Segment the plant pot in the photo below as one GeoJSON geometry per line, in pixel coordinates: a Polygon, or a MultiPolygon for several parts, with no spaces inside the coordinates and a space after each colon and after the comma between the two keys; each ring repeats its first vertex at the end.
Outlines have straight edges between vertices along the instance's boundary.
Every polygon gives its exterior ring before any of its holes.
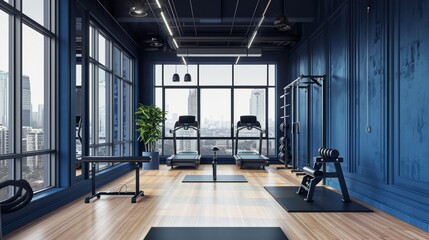
{"type": "Polygon", "coordinates": [[[142,156],[150,156],[152,158],[151,162],[147,163],[143,163],[143,169],[148,170],[158,170],[159,168],[159,152],[142,152],[142,156]]]}

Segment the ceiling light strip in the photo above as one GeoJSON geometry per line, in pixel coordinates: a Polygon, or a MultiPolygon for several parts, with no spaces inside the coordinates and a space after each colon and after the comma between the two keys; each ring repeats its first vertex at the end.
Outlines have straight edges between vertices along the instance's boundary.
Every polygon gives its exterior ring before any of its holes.
{"type": "Polygon", "coordinates": [[[237,56],[237,59],[235,63],[237,65],[240,59],[240,55],[238,58],[237,56]]]}
{"type": "Polygon", "coordinates": [[[261,25],[265,17],[266,16],[262,16],[257,26],[258,29],[261,25]]]}
{"type": "Polygon", "coordinates": [[[253,34],[250,41],[248,45],[248,48],[250,48],[256,36],[257,32],[257,31],[256,29],[253,33],[253,34]]]}
{"type": "Polygon", "coordinates": [[[270,6],[271,0],[268,1],[270,2],[268,2],[266,7],[262,15],[264,17],[267,11],[269,6],[270,6]]]}
{"type": "Polygon", "coordinates": [[[161,6],[159,0],[156,0],[156,2],[159,8],[161,9],[161,6]]]}
{"type": "Polygon", "coordinates": [[[256,36],[259,29],[262,24],[269,6],[270,6],[271,0],[269,0],[265,9],[256,27],[250,40],[248,46],[248,48],[249,50],[256,36]]]}
{"type": "Polygon", "coordinates": [[[187,63],[184,57],[181,57],[183,62],[184,62],[185,65],[187,65],[187,63]]]}
{"type": "Polygon", "coordinates": [[[161,15],[164,22],[171,37],[172,35],[173,37],[173,34],[167,21],[165,17],[163,12],[161,12],[161,15]]]}
{"type": "Polygon", "coordinates": [[[173,37],[173,42],[177,49],[179,48],[179,47],[175,39],[173,37]]]}

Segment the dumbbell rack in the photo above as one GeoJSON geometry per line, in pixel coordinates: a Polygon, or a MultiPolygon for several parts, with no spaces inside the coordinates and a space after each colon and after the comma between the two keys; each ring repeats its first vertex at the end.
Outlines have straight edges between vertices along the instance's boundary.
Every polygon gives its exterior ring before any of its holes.
{"type": "MultiPolygon", "coordinates": [[[[288,169],[288,159],[291,154],[291,171],[303,176],[302,171],[299,166],[298,156],[299,142],[300,124],[298,118],[298,103],[299,105],[298,92],[300,89],[304,89],[307,94],[306,119],[307,126],[306,143],[307,144],[306,151],[307,160],[305,165],[310,166],[310,143],[311,134],[309,126],[310,120],[310,103],[311,99],[310,90],[310,85],[314,84],[322,88],[322,99],[321,103],[322,107],[321,111],[322,115],[321,117],[322,133],[322,146],[326,147],[326,126],[325,128],[326,121],[325,110],[326,94],[325,85],[326,75],[302,75],[286,86],[284,88],[284,94],[279,97],[284,100],[281,109],[283,109],[283,116],[281,116],[282,123],[286,126],[291,126],[291,133],[290,131],[291,139],[291,152],[290,154],[285,144],[286,148],[283,159],[279,158],[279,160],[285,164],[285,166],[277,169],[288,169]],[[304,79],[308,79],[308,81],[301,81],[304,79]],[[290,96],[290,100],[288,100],[290,96]]],[[[286,130],[282,132],[284,138],[288,138],[290,133],[286,130]]]]}
{"type": "Polygon", "coordinates": [[[283,123],[283,130],[282,128],[283,136],[279,139],[283,139],[283,141],[280,141],[280,147],[283,143],[284,148],[283,148],[279,149],[279,161],[283,163],[284,163],[284,167],[277,167],[277,169],[289,169],[288,163],[288,159],[290,158],[289,146],[290,142],[287,130],[288,128],[288,123],[287,119],[291,119],[291,115],[288,115],[287,109],[293,105],[288,103],[287,99],[289,95],[292,95],[291,98],[292,102],[293,100],[293,92],[289,91],[288,92],[288,88],[284,88],[284,94],[280,96],[280,99],[283,99],[283,104],[280,109],[283,109],[283,116],[281,116],[281,120],[282,120],[280,125],[281,129],[283,123]],[[284,151],[280,150],[284,149],[284,151]]]}

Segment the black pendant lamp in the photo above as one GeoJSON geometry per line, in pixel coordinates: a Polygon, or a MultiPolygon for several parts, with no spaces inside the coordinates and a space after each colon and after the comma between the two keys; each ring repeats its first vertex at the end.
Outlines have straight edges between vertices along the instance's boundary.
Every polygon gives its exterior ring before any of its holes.
{"type": "Polygon", "coordinates": [[[188,64],[187,66],[187,72],[184,77],[184,82],[191,82],[191,76],[188,72],[188,64]]]}
{"type": "Polygon", "coordinates": [[[175,65],[175,74],[173,76],[172,81],[175,82],[180,82],[180,77],[178,73],[177,75],[177,65],[175,65]]]}

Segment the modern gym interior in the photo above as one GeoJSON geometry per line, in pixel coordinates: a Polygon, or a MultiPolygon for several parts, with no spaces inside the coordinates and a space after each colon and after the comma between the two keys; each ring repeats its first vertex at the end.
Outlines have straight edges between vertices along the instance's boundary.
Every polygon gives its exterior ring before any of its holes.
{"type": "Polygon", "coordinates": [[[429,175],[428,148],[429,138],[428,83],[424,83],[429,72],[429,1],[419,0],[82,0],[0,0],[0,165],[1,239],[293,239],[429,239],[429,175]]]}

